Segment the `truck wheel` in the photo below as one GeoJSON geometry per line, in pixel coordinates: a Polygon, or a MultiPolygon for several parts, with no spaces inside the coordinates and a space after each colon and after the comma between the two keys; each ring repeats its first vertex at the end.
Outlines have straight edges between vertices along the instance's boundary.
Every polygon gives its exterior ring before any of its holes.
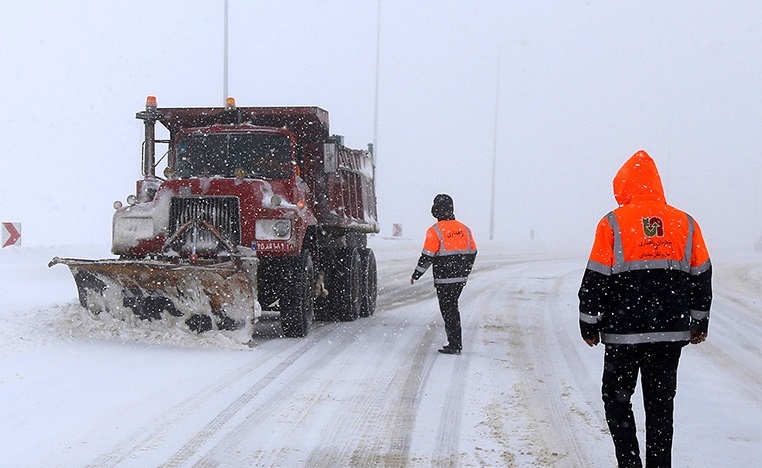
{"type": "Polygon", "coordinates": [[[361,300],[360,317],[368,317],[374,314],[376,306],[377,294],[377,268],[375,256],[373,250],[365,248],[360,250],[362,264],[361,285],[361,300]]]}
{"type": "Polygon", "coordinates": [[[359,317],[361,305],[361,257],[358,249],[350,248],[337,249],[333,267],[332,288],[328,291],[333,298],[332,304],[340,321],[354,321],[359,317]]]}
{"type": "Polygon", "coordinates": [[[284,286],[280,302],[280,320],[283,333],[286,337],[303,337],[307,335],[314,315],[314,269],[310,253],[306,249],[303,254],[293,259],[289,271],[285,274],[287,282],[284,286]]]}

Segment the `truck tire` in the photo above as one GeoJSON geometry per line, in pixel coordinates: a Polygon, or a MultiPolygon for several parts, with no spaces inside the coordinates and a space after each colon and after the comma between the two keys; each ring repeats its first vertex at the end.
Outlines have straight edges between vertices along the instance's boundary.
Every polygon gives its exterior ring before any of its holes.
{"type": "Polygon", "coordinates": [[[354,321],[359,317],[361,305],[361,257],[358,249],[354,248],[342,248],[336,250],[332,271],[331,287],[328,294],[333,298],[331,302],[338,319],[342,321],[354,321]]]}
{"type": "Polygon", "coordinates": [[[282,282],[292,267],[283,258],[270,258],[266,257],[260,259],[257,272],[257,298],[263,310],[278,310],[279,301],[283,294],[282,282]]]}
{"type": "Polygon", "coordinates": [[[375,311],[377,299],[377,268],[375,256],[373,250],[366,248],[360,250],[362,270],[361,281],[361,300],[360,317],[368,317],[373,315],[375,311]]]}
{"type": "Polygon", "coordinates": [[[286,283],[283,288],[280,304],[280,321],[283,334],[287,337],[303,337],[307,335],[314,316],[314,268],[309,250],[305,250],[300,256],[292,259],[291,268],[286,275],[286,283]]]}

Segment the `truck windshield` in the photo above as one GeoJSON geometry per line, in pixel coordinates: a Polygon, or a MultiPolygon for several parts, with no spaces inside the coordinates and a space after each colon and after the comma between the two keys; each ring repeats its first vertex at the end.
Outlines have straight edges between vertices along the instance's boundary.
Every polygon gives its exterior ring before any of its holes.
{"type": "Polygon", "coordinates": [[[291,167],[291,152],[288,138],[282,135],[262,134],[235,134],[212,133],[208,134],[194,134],[181,137],[176,146],[176,155],[175,172],[179,178],[220,176],[225,177],[234,177],[237,169],[244,169],[247,177],[269,179],[281,179],[290,177],[291,167]]]}

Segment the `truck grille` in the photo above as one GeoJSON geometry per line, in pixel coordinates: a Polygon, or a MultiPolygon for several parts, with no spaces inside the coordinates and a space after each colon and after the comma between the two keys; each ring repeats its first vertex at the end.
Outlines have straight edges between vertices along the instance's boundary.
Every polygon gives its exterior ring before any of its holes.
{"type": "MultiPolygon", "coordinates": [[[[208,222],[214,226],[234,245],[240,245],[240,213],[238,197],[173,197],[171,201],[170,210],[169,235],[171,236],[187,222],[198,219],[208,222]]],[[[197,231],[197,248],[201,250],[209,250],[217,247],[218,242],[214,234],[207,229],[202,228],[197,231]]],[[[189,245],[192,236],[190,228],[183,236],[185,246],[189,245]]]]}

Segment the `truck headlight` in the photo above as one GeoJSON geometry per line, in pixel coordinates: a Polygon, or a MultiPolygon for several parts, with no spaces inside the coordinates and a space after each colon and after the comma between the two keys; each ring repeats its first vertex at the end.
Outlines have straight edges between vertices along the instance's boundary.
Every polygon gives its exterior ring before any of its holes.
{"type": "Polygon", "coordinates": [[[256,221],[255,234],[257,239],[264,240],[286,240],[290,239],[292,229],[290,220],[281,220],[283,219],[271,220],[265,219],[256,221]]]}

